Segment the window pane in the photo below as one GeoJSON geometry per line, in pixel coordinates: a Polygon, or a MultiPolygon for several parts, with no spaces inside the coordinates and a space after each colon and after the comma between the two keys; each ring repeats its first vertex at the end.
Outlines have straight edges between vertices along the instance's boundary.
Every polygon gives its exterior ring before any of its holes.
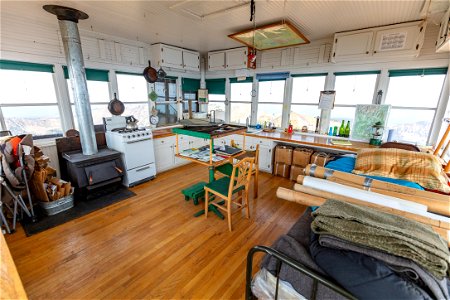
{"type": "Polygon", "coordinates": [[[362,104],[371,104],[373,97],[377,78],[377,74],[367,74],[365,75],[356,75],[336,76],[335,87],[336,93],[335,104],[347,104],[351,105],[362,104]]]}
{"type": "Polygon", "coordinates": [[[259,82],[258,97],[258,101],[261,102],[278,102],[282,103],[284,98],[284,96],[285,80],[279,80],[275,81],[269,81],[259,82]]]}
{"type": "MultiPolygon", "coordinates": [[[[111,113],[108,110],[107,104],[91,104],[91,111],[93,119],[93,123],[96,125],[100,125],[103,124],[103,118],[106,117],[111,117],[111,113]]],[[[74,105],[72,105],[72,113],[74,117],[75,129],[79,130],[78,121],[78,120],[74,105]]]]}
{"type": "Polygon", "coordinates": [[[132,115],[139,121],[138,124],[139,127],[150,126],[149,117],[149,108],[148,103],[136,104],[126,104],[125,102],[125,110],[123,114],[124,116],[128,116],[132,115]]]}
{"type": "Polygon", "coordinates": [[[57,103],[52,73],[26,71],[6,70],[0,70],[0,103],[3,104],[50,103],[57,103]]]}
{"type": "MultiPolygon", "coordinates": [[[[109,84],[108,82],[98,81],[92,81],[88,80],[87,83],[89,98],[90,103],[99,102],[107,103],[111,100],[109,94],[109,84]]],[[[69,91],[69,95],[71,103],[75,102],[74,101],[72,88],[71,83],[71,82],[68,78],[67,82],[69,91]]]]}
{"type": "Polygon", "coordinates": [[[177,104],[175,103],[168,103],[160,104],[156,103],[156,109],[160,112],[158,113],[159,121],[158,126],[159,126],[176,123],[178,118],[177,111],[177,104]]]}
{"type": "Polygon", "coordinates": [[[147,82],[143,76],[130,75],[122,74],[117,74],[117,80],[119,95],[119,99],[124,102],[136,102],[140,101],[144,102],[148,101],[147,82]]]}
{"type": "Polygon", "coordinates": [[[351,122],[351,126],[353,126],[353,124],[356,108],[354,107],[336,107],[331,111],[330,126],[331,127],[338,126],[338,128],[341,124],[341,123],[343,119],[346,126],[348,120],[351,122]]]}
{"type": "Polygon", "coordinates": [[[58,107],[55,105],[51,105],[47,106],[32,106],[10,107],[2,107],[2,110],[7,128],[9,130],[15,135],[20,134],[29,133],[34,136],[51,135],[62,135],[62,127],[58,107]]]}
{"type": "Polygon", "coordinates": [[[313,105],[291,105],[290,120],[291,124],[293,125],[294,129],[300,129],[304,126],[308,126],[308,130],[315,131],[316,118],[321,113],[317,106],[313,105]]]}
{"type": "Polygon", "coordinates": [[[326,76],[314,76],[312,77],[299,77],[293,78],[292,103],[316,103],[318,104],[320,96],[320,92],[324,90],[325,80],[326,76]]]}
{"type": "Polygon", "coordinates": [[[233,123],[242,124],[246,124],[246,119],[251,117],[251,103],[230,103],[230,111],[231,109],[230,116],[230,122],[233,123]]]}
{"type": "MultiPolygon", "coordinates": [[[[225,119],[225,103],[223,102],[209,102],[208,106],[208,110],[210,111],[213,110],[215,111],[216,123],[218,119],[224,121],[225,119]]],[[[245,105],[247,105],[246,103],[245,105]]]]}
{"type": "Polygon", "coordinates": [[[273,123],[275,127],[281,127],[282,111],[283,104],[261,104],[261,102],[258,106],[258,114],[257,119],[259,124],[263,125],[266,122],[271,122],[273,123]]]}
{"type": "Polygon", "coordinates": [[[208,96],[210,101],[225,101],[225,95],[223,94],[209,94],[208,96]]]}
{"type": "Polygon", "coordinates": [[[395,140],[416,143],[420,145],[424,145],[426,144],[429,132],[434,115],[435,111],[433,110],[419,110],[397,109],[391,109],[387,125],[388,129],[393,129],[395,130],[393,138],[395,140]]]}
{"type": "Polygon", "coordinates": [[[386,104],[390,104],[394,106],[419,107],[423,107],[436,108],[442,88],[445,75],[429,75],[425,76],[411,76],[391,77],[389,81],[389,85],[386,97],[386,104]]]}
{"type": "Polygon", "coordinates": [[[231,83],[231,96],[230,94],[231,99],[230,100],[234,102],[244,101],[245,102],[251,102],[252,94],[252,83],[248,82],[244,82],[246,83],[231,83]]]}

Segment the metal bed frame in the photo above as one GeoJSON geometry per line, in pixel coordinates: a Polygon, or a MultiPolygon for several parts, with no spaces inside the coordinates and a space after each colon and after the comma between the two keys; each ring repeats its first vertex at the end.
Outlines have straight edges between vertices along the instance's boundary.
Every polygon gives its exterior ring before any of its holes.
{"type": "Polygon", "coordinates": [[[253,258],[256,253],[261,252],[268,254],[277,259],[276,272],[276,282],[275,299],[278,299],[279,279],[279,273],[281,269],[281,265],[284,263],[309,277],[313,279],[313,288],[312,293],[308,299],[316,299],[317,286],[319,282],[330,289],[349,299],[356,300],[354,296],[334,282],[331,281],[322,275],[284,254],[272,248],[264,246],[255,246],[250,249],[247,255],[246,280],[245,300],[251,300],[255,299],[251,289],[253,265],[253,258]]]}

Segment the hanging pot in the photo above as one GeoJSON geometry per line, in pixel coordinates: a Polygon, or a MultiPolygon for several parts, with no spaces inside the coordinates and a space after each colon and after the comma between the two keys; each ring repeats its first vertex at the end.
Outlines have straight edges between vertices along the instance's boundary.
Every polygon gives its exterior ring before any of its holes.
{"type": "Polygon", "coordinates": [[[114,98],[109,102],[108,107],[109,112],[113,115],[120,115],[124,112],[125,108],[124,104],[119,100],[117,99],[116,94],[115,92],[114,94],[114,98]]]}
{"type": "Polygon", "coordinates": [[[147,82],[152,83],[156,82],[158,78],[158,73],[152,66],[151,68],[151,63],[149,59],[148,64],[149,62],[149,66],[145,68],[143,72],[143,76],[144,76],[147,82]]]}
{"type": "Polygon", "coordinates": [[[166,76],[167,75],[165,71],[164,71],[161,66],[160,68],[157,72],[157,76],[159,80],[163,80],[166,76]]]}

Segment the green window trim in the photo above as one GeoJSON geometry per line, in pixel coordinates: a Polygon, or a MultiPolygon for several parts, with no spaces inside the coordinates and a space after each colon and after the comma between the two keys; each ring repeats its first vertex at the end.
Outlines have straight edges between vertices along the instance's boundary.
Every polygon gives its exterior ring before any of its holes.
{"type": "Polygon", "coordinates": [[[305,73],[306,74],[291,74],[291,77],[313,77],[326,76],[329,74],[327,73],[313,73],[309,74],[305,73]]]}
{"type": "Polygon", "coordinates": [[[143,73],[139,73],[127,72],[121,71],[117,71],[114,73],[121,75],[128,75],[139,76],[143,76],[143,73]]]}
{"type": "Polygon", "coordinates": [[[358,75],[366,75],[375,74],[379,74],[382,72],[379,70],[373,70],[371,71],[363,71],[345,72],[335,72],[334,75],[337,76],[341,76],[358,75]]]}
{"type": "Polygon", "coordinates": [[[235,77],[233,78],[229,78],[231,84],[232,83],[244,83],[253,82],[253,77],[246,77],[245,80],[238,80],[240,81],[236,80],[239,79],[235,77]]]}
{"type": "Polygon", "coordinates": [[[200,79],[184,78],[182,78],[182,91],[187,92],[197,92],[200,87],[200,79]]]}
{"type": "Polygon", "coordinates": [[[0,69],[5,70],[13,70],[28,71],[41,72],[54,73],[54,66],[49,64],[43,64],[24,62],[16,61],[4,60],[0,60],[0,69]]]}
{"type": "Polygon", "coordinates": [[[178,79],[178,76],[166,76],[165,79],[176,80],[178,79]]]}
{"type": "Polygon", "coordinates": [[[208,93],[211,94],[220,94],[224,95],[225,93],[225,82],[226,82],[225,78],[221,78],[217,79],[206,79],[206,88],[208,89],[208,93]]]}
{"type": "Polygon", "coordinates": [[[434,75],[443,75],[447,74],[448,68],[444,67],[440,68],[435,68],[415,69],[409,69],[393,70],[389,70],[389,77],[411,76],[434,75]]]}
{"type": "MultiPolygon", "coordinates": [[[[108,75],[109,71],[107,70],[102,70],[85,68],[86,74],[86,79],[92,81],[97,81],[108,82],[109,80],[108,75]]],[[[69,77],[68,68],[65,66],[63,66],[63,70],[65,79],[69,79],[69,77]]]]}

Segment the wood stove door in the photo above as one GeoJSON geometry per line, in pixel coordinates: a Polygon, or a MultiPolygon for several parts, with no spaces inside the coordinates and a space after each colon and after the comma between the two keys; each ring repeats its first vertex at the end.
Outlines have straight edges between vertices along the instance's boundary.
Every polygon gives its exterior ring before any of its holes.
{"type": "Polygon", "coordinates": [[[120,168],[116,166],[116,161],[109,161],[89,166],[84,168],[88,181],[88,185],[90,186],[116,178],[122,175],[120,168]]]}

